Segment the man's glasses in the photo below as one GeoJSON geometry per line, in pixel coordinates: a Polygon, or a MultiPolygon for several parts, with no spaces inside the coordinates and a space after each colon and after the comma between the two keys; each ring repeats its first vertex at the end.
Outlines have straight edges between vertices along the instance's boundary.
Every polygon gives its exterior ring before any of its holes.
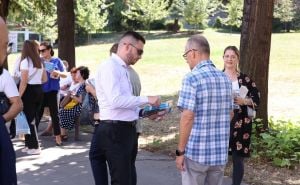
{"type": "Polygon", "coordinates": [[[184,59],[185,58],[186,58],[189,52],[194,51],[199,51],[195,49],[191,49],[187,51],[182,55],[184,59]]]}
{"type": "Polygon", "coordinates": [[[41,49],[40,48],[39,53],[44,53],[47,49],[41,49]]]}
{"type": "Polygon", "coordinates": [[[141,56],[143,54],[143,50],[138,48],[132,44],[130,42],[129,45],[130,45],[136,49],[139,56],[141,56]]]}

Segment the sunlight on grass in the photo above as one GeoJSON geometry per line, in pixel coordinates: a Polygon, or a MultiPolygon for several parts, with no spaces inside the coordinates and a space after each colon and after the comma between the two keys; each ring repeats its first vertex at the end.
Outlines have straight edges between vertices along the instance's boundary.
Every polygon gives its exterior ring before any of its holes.
{"type": "MultiPolygon", "coordinates": [[[[283,33],[272,35],[272,40],[270,60],[269,79],[269,116],[273,116],[276,119],[287,119],[300,120],[300,111],[297,107],[300,103],[300,72],[300,66],[299,62],[300,54],[300,47],[299,43],[300,37],[300,33],[283,33]]],[[[167,95],[172,94],[180,89],[182,79],[189,70],[188,66],[182,56],[184,51],[184,47],[187,37],[170,38],[154,39],[156,35],[154,34],[151,39],[146,41],[145,50],[142,60],[137,63],[134,67],[140,75],[142,83],[142,95],[167,95]]],[[[93,42],[101,44],[94,44],[86,46],[81,46],[76,48],[76,60],[77,66],[81,65],[85,65],[90,68],[92,76],[96,71],[100,62],[108,58],[110,48],[113,43],[105,42],[93,42]]],[[[204,35],[209,40],[211,48],[211,58],[219,69],[223,69],[223,62],[222,57],[224,48],[229,45],[235,45],[239,47],[240,38],[240,34],[221,33],[209,29],[204,31],[204,35]]],[[[9,57],[9,69],[12,69],[13,63],[17,55],[15,54],[9,57]]]]}

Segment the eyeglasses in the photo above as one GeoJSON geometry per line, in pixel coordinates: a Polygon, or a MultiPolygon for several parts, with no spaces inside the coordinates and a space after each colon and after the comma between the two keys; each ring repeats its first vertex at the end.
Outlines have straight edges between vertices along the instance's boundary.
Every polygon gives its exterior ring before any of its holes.
{"type": "Polygon", "coordinates": [[[138,48],[132,44],[130,42],[129,45],[130,45],[136,49],[139,56],[141,56],[143,54],[143,50],[138,48]]]}
{"type": "Polygon", "coordinates": [[[44,53],[47,49],[40,49],[39,51],[40,53],[44,53]]]}
{"type": "Polygon", "coordinates": [[[189,50],[185,52],[182,56],[184,57],[182,58],[186,58],[189,52],[194,51],[199,51],[195,49],[189,49],[189,50]]]}

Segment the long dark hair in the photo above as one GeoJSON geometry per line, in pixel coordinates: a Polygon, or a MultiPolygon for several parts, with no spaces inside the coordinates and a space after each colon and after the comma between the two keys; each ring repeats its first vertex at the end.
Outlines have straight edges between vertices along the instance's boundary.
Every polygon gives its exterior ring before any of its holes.
{"type": "Polygon", "coordinates": [[[37,68],[41,68],[42,64],[42,62],[41,58],[40,58],[38,53],[37,48],[34,43],[34,41],[26,40],[23,45],[23,47],[21,55],[21,61],[27,58],[30,58],[32,60],[33,64],[33,66],[37,68]]]}

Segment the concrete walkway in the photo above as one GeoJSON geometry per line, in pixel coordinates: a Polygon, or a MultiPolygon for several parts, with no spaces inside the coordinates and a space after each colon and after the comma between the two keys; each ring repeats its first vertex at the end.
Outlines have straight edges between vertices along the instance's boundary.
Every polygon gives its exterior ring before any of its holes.
{"type": "MultiPolygon", "coordinates": [[[[14,146],[16,150],[17,162],[18,184],[21,185],[93,185],[94,183],[88,156],[90,142],[92,135],[87,133],[81,133],[81,141],[75,142],[72,137],[74,133],[70,133],[69,142],[65,142],[63,147],[55,147],[54,137],[40,137],[42,150],[41,155],[34,155],[30,156],[21,152],[24,143],[16,139],[14,141],[14,146]]],[[[138,179],[138,185],[181,185],[181,178],[179,173],[176,169],[174,160],[168,156],[155,154],[145,151],[139,151],[136,163],[138,179]]],[[[223,185],[231,185],[231,178],[225,177],[223,185]]]]}

